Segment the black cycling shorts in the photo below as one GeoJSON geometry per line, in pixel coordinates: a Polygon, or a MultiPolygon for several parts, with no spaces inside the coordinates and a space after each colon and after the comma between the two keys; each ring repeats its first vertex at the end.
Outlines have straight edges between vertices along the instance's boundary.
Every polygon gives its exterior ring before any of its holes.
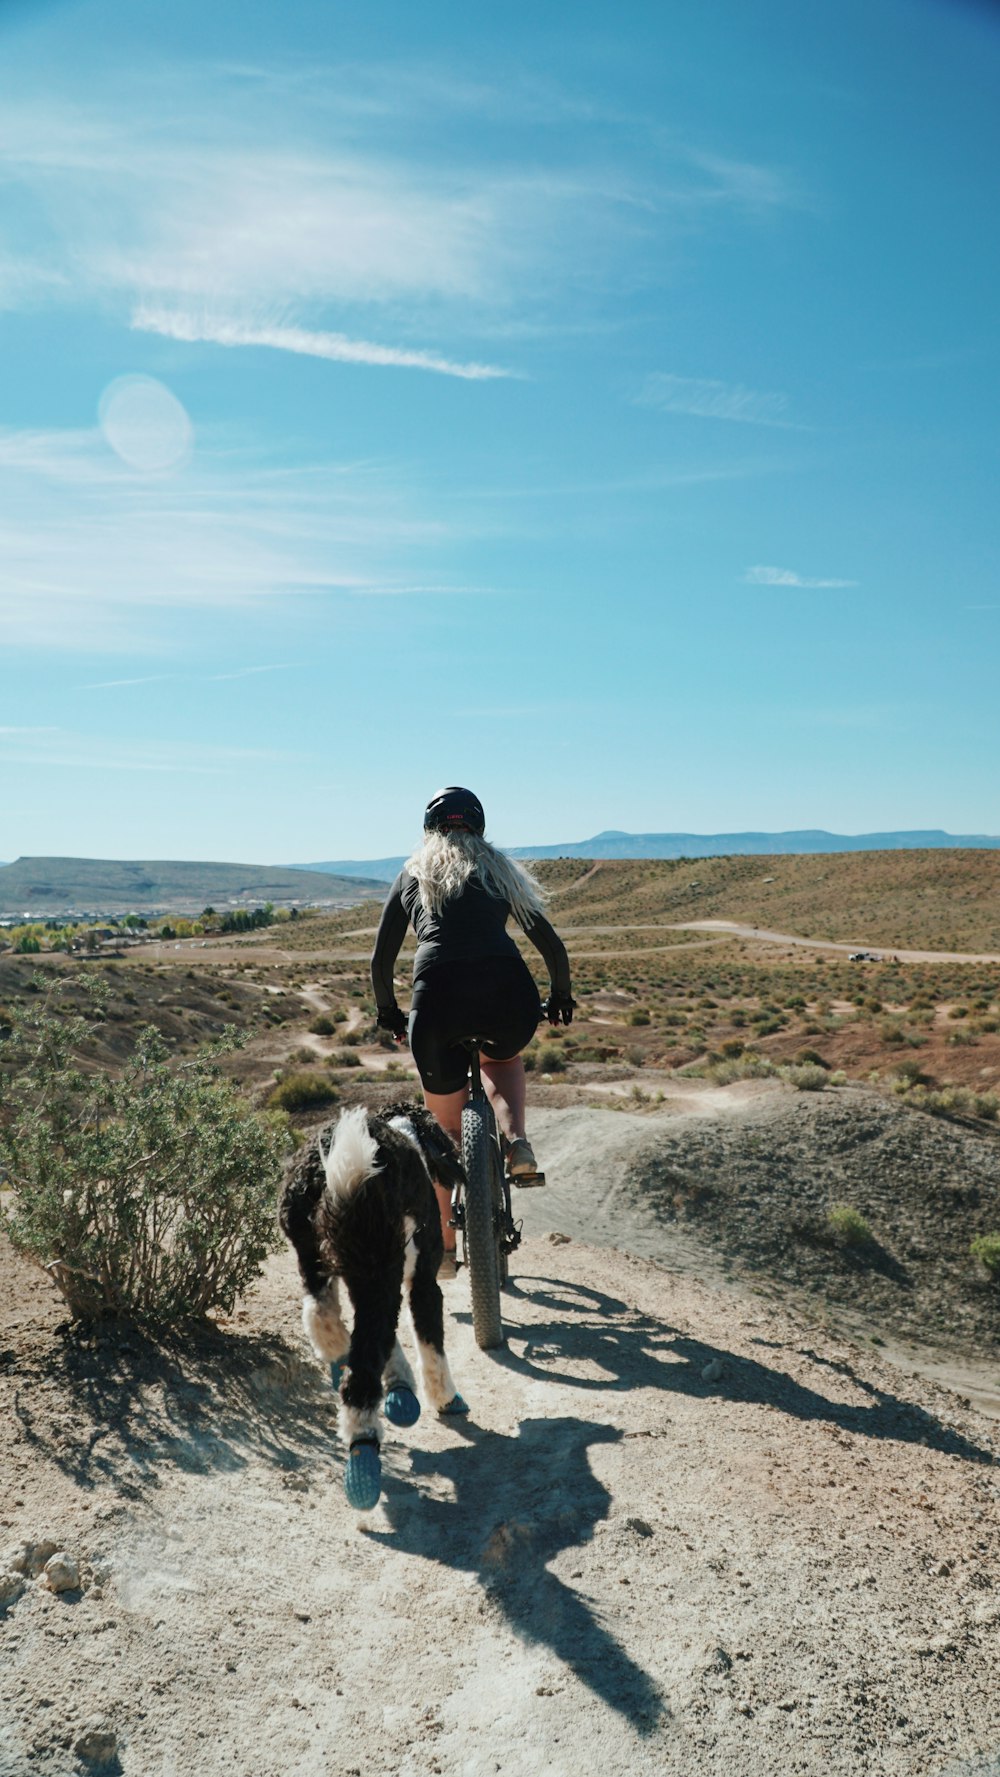
{"type": "Polygon", "coordinates": [[[468,1076],[469,1056],[460,1039],[474,1035],[481,1038],[481,1052],[496,1060],[509,1059],[520,1053],[536,1031],[541,1011],[539,992],[521,956],[502,956],[440,963],[421,975],[414,984],[409,1021],[409,1044],[424,1087],[433,1093],[446,1094],[460,1090],[468,1076]]]}

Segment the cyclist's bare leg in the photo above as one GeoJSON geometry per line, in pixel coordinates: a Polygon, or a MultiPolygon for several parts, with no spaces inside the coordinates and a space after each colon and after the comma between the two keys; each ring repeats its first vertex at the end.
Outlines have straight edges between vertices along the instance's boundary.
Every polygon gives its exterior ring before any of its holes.
{"type": "MultiPolygon", "coordinates": [[[[467,1086],[456,1092],[447,1094],[436,1094],[424,1089],[425,1104],[440,1126],[452,1139],[461,1153],[461,1114],[468,1095],[467,1086]]],[[[456,1247],[456,1233],[454,1227],[449,1226],[452,1210],[450,1189],[439,1185],[435,1179],[434,1186],[441,1219],[443,1237],[446,1251],[454,1252],[456,1247]]]]}
{"type": "Polygon", "coordinates": [[[480,1064],[484,1084],[500,1129],[509,1141],[525,1137],[526,1085],[524,1065],[520,1054],[505,1060],[495,1060],[480,1054],[480,1064]]]}

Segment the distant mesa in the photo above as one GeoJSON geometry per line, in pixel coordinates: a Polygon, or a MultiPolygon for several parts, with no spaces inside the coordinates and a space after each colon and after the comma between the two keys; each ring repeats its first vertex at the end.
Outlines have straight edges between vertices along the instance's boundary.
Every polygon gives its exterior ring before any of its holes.
{"type": "MultiPolygon", "coordinates": [[[[955,835],[936,829],[842,835],[820,830],[726,833],[722,834],[660,833],[633,834],[619,830],[605,830],[587,841],[505,848],[515,857],[536,858],[576,857],[586,859],[701,858],[732,855],[766,856],[921,849],[1000,849],[1000,836],[976,835],[955,835]]],[[[406,861],[403,856],[370,860],[339,860],[296,867],[320,872],[371,878],[390,883],[406,861]]]]}

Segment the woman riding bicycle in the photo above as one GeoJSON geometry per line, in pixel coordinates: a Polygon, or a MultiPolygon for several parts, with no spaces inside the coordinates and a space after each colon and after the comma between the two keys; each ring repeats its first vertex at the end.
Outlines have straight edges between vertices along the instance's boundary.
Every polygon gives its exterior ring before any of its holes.
{"type": "MultiPolygon", "coordinates": [[[[564,946],[542,911],[543,893],[529,873],[484,839],[485,815],[479,799],[466,789],[452,785],[433,796],[424,814],[424,838],[392,885],[383,910],[370,967],[379,1024],[401,1040],[408,1034],[429,1110],[458,1146],[461,1141],[461,1112],[467,1095],[468,1053],[462,1042],[473,1034],[485,1038],[479,1057],[483,1079],[507,1148],[507,1168],[514,1179],[536,1174],[536,1161],[525,1131],[525,1075],[521,1052],[533,1035],[543,1012],[552,1024],[570,1024],[573,1008],[568,957],[564,946]],[[409,923],[418,938],[409,1021],[396,1002],[392,971],[409,923]],[[543,957],[550,976],[550,992],[543,1008],[535,983],[505,926],[511,913],[543,957]]],[[[436,1185],[447,1251],[454,1252],[450,1192],[436,1185]]]]}

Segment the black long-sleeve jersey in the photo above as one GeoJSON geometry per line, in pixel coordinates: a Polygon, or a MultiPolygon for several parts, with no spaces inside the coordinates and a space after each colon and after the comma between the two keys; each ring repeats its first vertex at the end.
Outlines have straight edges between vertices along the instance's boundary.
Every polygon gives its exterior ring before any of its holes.
{"type": "MultiPolygon", "coordinates": [[[[371,963],[371,976],[377,1007],[381,1011],[396,1005],[392,972],[409,923],[419,940],[413,971],[414,983],[438,963],[520,954],[505,927],[512,912],[509,902],[488,893],[473,875],[460,892],[447,901],[436,915],[428,912],[422,904],[416,880],[404,869],[393,883],[383,909],[371,963]]],[[[549,973],[552,993],[569,999],[571,991],[569,961],[565,947],[548,920],[539,913],[522,929],[543,957],[549,973]]]]}

